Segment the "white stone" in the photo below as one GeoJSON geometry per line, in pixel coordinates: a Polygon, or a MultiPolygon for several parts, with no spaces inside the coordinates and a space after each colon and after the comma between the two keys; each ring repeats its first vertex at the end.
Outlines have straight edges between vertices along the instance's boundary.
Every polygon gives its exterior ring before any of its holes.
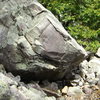
{"type": "Polygon", "coordinates": [[[80,81],[79,84],[79,86],[83,86],[83,82],[80,81]]]}
{"type": "Polygon", "coordinates": [[[100,57],[100,48],[99,48],[96,54],[96,55],[100,57]]]}
{"type": "Polygon", "coordinates": [[[27,40],[24,36],[20,36],[19,40],[18,41],[19,46],[21,44],[23,47],[23,49],[22,49],[25,54],[29,56],[33,56],[34,55],[34,51],[33,51],[31,46],[27,40]]]}
{"type": "Polygon", "coordinates": [[[98,75],[100,75],[100,58],[93,57],[89,62],[89,67],[98,75]]]}
{"type": "Polygon", "coordinates": [[[37,40],[35,40],[35,44],[38,45],[42,46],[42,44],[37,40]]]}
{"type": "Polygon", "coordinates": [[[70,96],[81,95],[83,94],[82,89],[79,87],[69,87],[67,94],[68,95],[70,96]]]}
{"type": "Polygon", "coordinates": [[[85,60],[79,65],[86,70],[88,69],[88,62],[89,61],[85,60]]]}
{"type": "Polygon", "coordinates": [[[67,94],[68,88],[66,85],[62,90],[63,95],[64,94],[67,94]]]}

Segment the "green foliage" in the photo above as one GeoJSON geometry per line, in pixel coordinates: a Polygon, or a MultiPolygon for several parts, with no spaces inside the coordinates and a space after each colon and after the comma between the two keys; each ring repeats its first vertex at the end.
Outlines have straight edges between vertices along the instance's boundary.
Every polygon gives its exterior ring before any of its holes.
{"type": "Polygon", "coordinates": [[[78,43],[82,44],[86,49],[86,50],[95,51],[97,50],[98,47],[99,49],[100,45],[100,41],[99,43],[100,40],[99,35],[97,30],[90,29],[89,27],[80,25],[76,25],[74,26],[70,26],[68,27],[72,36],[76,39],[78,43]]]}
{"type": "Polygon", "coordinates": [[[99,46],[100,48],[100,0],[40,0],[40,2],[56,16],[59,20],[60,21],[61,21],[66,30],[68,30],[71,35],[83,46],[88,50],[94,52],[98,49],[99,46]]]}

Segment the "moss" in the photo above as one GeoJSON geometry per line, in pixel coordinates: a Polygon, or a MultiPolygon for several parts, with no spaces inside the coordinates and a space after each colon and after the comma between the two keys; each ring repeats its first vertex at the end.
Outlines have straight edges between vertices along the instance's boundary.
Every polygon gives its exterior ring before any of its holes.
{"type": "Polygon", "coordinates": [[[27,70],[27,66],[28,67],[26,64],[22,63],[18,63],[17,65],[16,63],[16,69],[19,70],[27,70]]]}
{"type": "Polygon", "coordinates": [[[0,81],[0,100],[10,100],[10,93],[9,88],[7,84],[8,83],[6,83],[2,81],[0,81]]]}

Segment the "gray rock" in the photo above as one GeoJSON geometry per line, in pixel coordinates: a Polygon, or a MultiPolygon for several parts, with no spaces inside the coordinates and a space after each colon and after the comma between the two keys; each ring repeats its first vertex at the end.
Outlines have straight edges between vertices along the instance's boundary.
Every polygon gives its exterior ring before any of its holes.
{"type": "Polygon", "coordinates": [[[5,72],[5,69],[3,65],[1,63],[0,65],[0,72],[5,72]]]}
{"type": "Polygon", "coordinates": [[[60,96],[62,97],[57,98],[57,100],[69,100],[64,96],[60,96]]]}
{"type": "Polygon", "coordinates": [[[50,97],[47,96],[44,92],[39,90],[40,89],[33,88],[35,87],[28,88],[22,85],[18,85],[18,83],[10,78],[1,73],[0,74],[0,100],[56,100],[56,98],[52,96],[50,97]]]}
{"type": "Polygon", "coordinates": [[[99,79],[97,83],[97,84],[100,89],[100,76],[99,79]]]}
{"type": "Polygon", "coordinates": [[[79,87],[69,87],[67,94],[69,96],[82,95],[83,93],[81,88],[79,87]]]}
{"type": "Polygon", "coordinates": [[[71,66],[77,66],[87,55],[86,51],[73,39],[63,27],[60,22],[56,19],[52,13],[46,9],[39,3],[32,0],[8,0],[10,1],[2,0],[4,1],[0,1],[0,50],[0,54],[2,54],[2,56],[0,56],[0,60],[4,65],[7,71],[9,71],[16,75],[21,75],[23,79],[27,78],[28,79],[48,79],[55,80],[63,78],[66,72],[70,72],[71,66]]]}
{"type": "Polygon", "coordinates": [[[57,91],[58,89],[58,84],[54,82],[52,82],[52,83],[46,86],[46,88],[51,89],[49,90],[57,91]]]}
{"type": "Polygon", "coordinates": [[[83,69],[88,70],[88,67],[89,65],[87,60],[84,60],[84,61],[80,63],[80,70],[83,69]]]}
{"type": "Polygon", "coordinates": [[[81,78],[82,79],[75,79],[71,81],[71,85],[74,86],[81,86],[79,87],[83,86],[84,82],[85,81],[81,78]]]}
{"type": "Polygon", "coordinates": [[[80,69],[82,78],[85,80],[88,74],[89,68],[89,64],[87,60],[85,60],[81,63],[80,64],[80,69]]]}
{"type": "Polygon", "coordinates": [[[98,58],[94,56],[90,59],[89,63],[87,60],[85,60],[80,64],[80,68],[82,77],[83,78],[85,82],[87,82],[91,85],[95,84],[93,85],[97,84],[100,79],[100,58],[98,58]]]}
{"type": "Polygon", "coordinates": [[[100,74],[100,58],[93,57],[89,62],[89,67],[92,69],[96,76],[97,78],[100,74]]]}
{"type": "Polygon", "coordinates": [[[96,55],[99,57],[100,57],[100,47],[97,51],[96,55]]]}
{"type": "Polygon", "coordinates": [[[68,88],[66,85],[62,90],[61,89],[62,94],[67,94],[68,88]]]}
{"type": "Polygon", "coordinates": [[[86,86],[83,87],[83,92],[88,95],[90,95],[92,93],[92,89],[90,87],[86,86]]]}

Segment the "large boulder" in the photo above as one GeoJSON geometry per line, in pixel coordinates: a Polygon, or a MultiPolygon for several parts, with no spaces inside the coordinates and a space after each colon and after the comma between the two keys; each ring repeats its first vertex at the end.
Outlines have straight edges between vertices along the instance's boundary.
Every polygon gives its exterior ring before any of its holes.
{"type": "Polygon", "coordinates": [[[83,48],[73,39],[63,27],[59,21],[54,16],[51,12],[46,9],[39,3],[32,0],[8,0],[10,1],[4,0],[0,1],[0,60],[5,67],[7,71],[9,71],[16,75],[18,74],[25,78],[44,79],[60,79],[64,77],[65,73],[69,72],[72,67],[73,69],[73,66],[77,66],[87,55],[87,54],[83,48]]]}

